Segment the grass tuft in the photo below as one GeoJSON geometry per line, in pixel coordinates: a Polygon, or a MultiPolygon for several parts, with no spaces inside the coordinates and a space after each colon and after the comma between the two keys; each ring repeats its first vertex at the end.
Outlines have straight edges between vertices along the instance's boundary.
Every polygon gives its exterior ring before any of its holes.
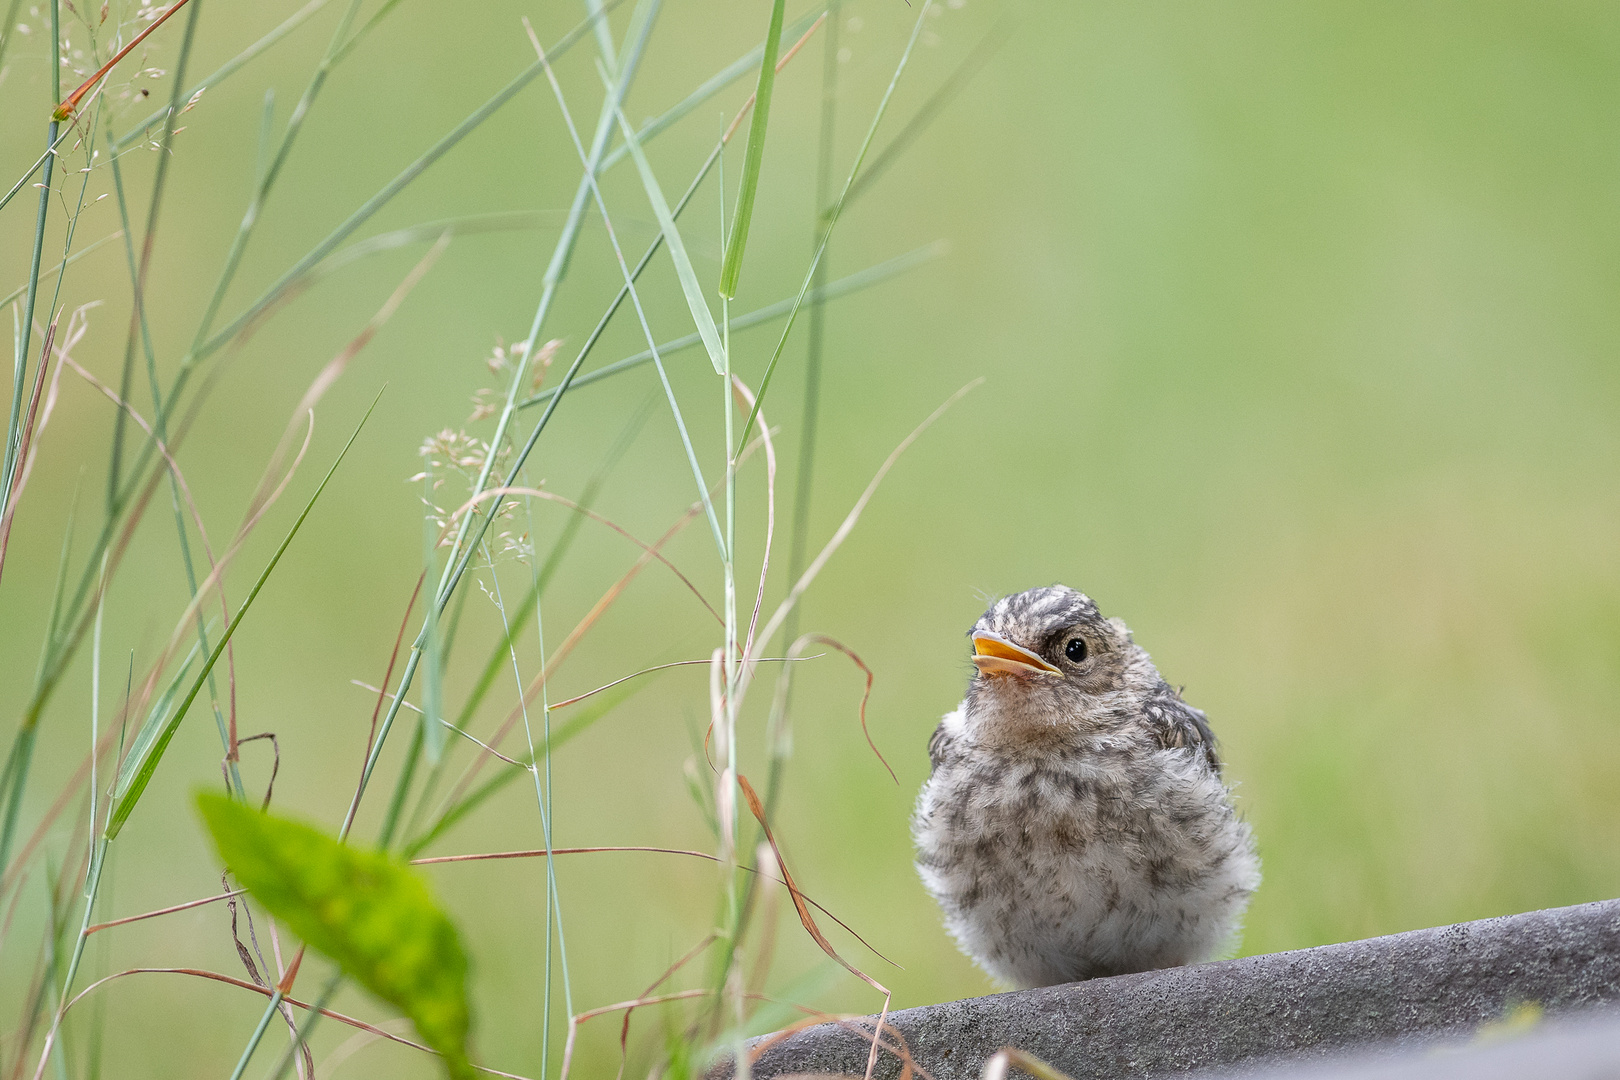
{"type": "MultiPolygon", "coordinates": [[[[774,802],[786,762],[785,705],[756,709],[746,696],[758,671],[821,661],[810,642],[847,655],[867,677],[858,712],[864,734],[873,670],[831,635],[794,636],[786,656],[766,653],[917,430],[889,458],[819,557],[784,580],[774,561],[779,431],[766,422],[762,401],[802,307],[814,309],[817,341],[834,300],[875,287],[939,255],[939,243],[831,279],[822,256],[929,11],[924,3],[831,216],[812,215],[817,244],[794,297],[732,317],[745,253],[763,267],[762,223],[777,194],[762,183],[766,134],[785,157],[796,138],[780,75],[820,31],[835,44],[838,5],[818,4],[794,19],[775,1],[761,40],[716,70],[682,72],[683,86],[642,121],[643,72],[674,49],[659,0],[586,0],[583,17],[546,45],[525,25],[535,55],[446,131],[409,124],[408,164],[358,202],[344,203],[327,139],[352,96],[389,68],[401,0],[302,3],[244,48],[205,0],[144,7],[111,1],[100,9],[51,2],[49,56],[25,58],[0,26],[0,63],[49,74],[46,149],[0,203],[39,183],[25,283],[13,293],[14,377],[0,477],[0,587],[30,597],[5,570],[47,530],[61,535],[52,595],[37,603],[42,649],[0,772],[0,950],[33,951],[18,1018],[3,1028],[7,1075],[96,1073],[136,1037],[125,1000],[105,990],[133,975],[164,975],[212,1038],[229,1038],[229,1054],[179,1065],[243,1075],[279,1015],[289,1030],[269,1074],[308,1076],[340,1025],[420,1054],[437,1047],[458,1076],[492,1044],[508,1053],[520,1033],[469,1043],[462,984],[425,1004],[389,965],[414,956],[406,915],[451,941],[457,912],[428,905],[404,859],[465,875],[475,863],[508,876],[500,896],[527,895],[520,946],[533,965],[523,989],[541,1078],[629,1065],[701,1071],[761,1024],[785,1022],[780,993],[823,994],[828,976],[781,939],[796,921],[810,943],[889,1004],[889,990],[846,960],[828,932],[881,952],[803,889],[788,864],[774,802]],[[335,483],[366,485],[369,504],[412,510],[416,486],[383,489],[350,474],[358,458],[405,449],[356,443],[382,396],[373,397],[300,509],[278,507],[316,444],[315,407],[343,411],[357,356],[378,341],[415,359],[409,378],[450,378],[430,348],[392,326],[439,261],[464,275],[462,236],[473,244],[519,239],[532,266],[526,333],[498,347],[472,417],[458,428],[433,383],[434,434],[424,445],[420,558],[383,598],[353,594],[353,609],[379,613],[368,718],[348,691],[323,697],[319,715],[261,718],[264,671],[307,645],[344,651],[326,626],[248,618],[275,577],[277,602],[296,606],[309,565],[354,554],[340,542],[292,542],[308,530],[362,534],[367,524],[315,506],[335,483]],[[697,716],[693,760],[667,762],[698,803],[658,808],[667,826],[710,833],[711,845],[573,842],[582,767],[613,777],[616,761],[597,761],[605,720],[681,701],[697,716]],[[674,856],[709,873],[717,912],[652,980],[627,970],[606,1000],[593,896],[571,868],[618,857],[674,856]],[[444,199],[420,179],[442,162],[467,168],[496,118],[543,74],[567,135],[541,128],[547,168],[568,167],[571,200],[502,212],[405,202],[444,199]],[[298,370],[321,357],[256,479],[221,492],[267,411],[250,363],[298,370]],[[221,788],[201,801],[228,870],[208,857],[170,865],[150,845],[196,827],[171,808],[173,786],[221,788]],[[36,464],[48,484],[76,466],[98,492],[88,527],[29,517],[52,502],[20,498],[36,464]],[[723,100],[730,118],[682,189],[668,186],[678,134],[723,100]],[[226,915],[199,925],[196,965],[168,955],[115,966],[143,931],[226,915]],[[200,876],[211,886],[128,915],[112,908],[111,866],[117,851],[137,896],[200,876]],[[351,322],[342,289],[372,282],[360,269],[422,246],[427,251],[351,322]],[[665,652],[621,665],[610,639],[624,620],[671,618],[665,652]],[[680,475],[641,506],[630,474],[665,465],[652,440],[679,441],[680,475]],[[214,246],[196,243],[193,192],[212,184],[231,224],[214,246]],[[206,691],[222,752],[198,771],[188,718],[206,691]],[[193,146],[223,126],[244,132],[242,162],[202,161],[193,146]],[[358,986],[374,993],[358,1010],[415,1017],[418,1039],[331,1004],[358,986]],[[775,350],[763,364],[744,357],[732,332],[781,321],[775,350]],[[103,702],[103,659],[127,646],[131,661],[123,703],[103,702]],[[700,345],[713,366],[697,394],[666,358],[700,345]],[[722,206],[715,244],[683,213],[701,190],[722,206]],[[634,263],[621,239],[642,198],[656,230],[634,263]],[[442,852],[452,835],[477,848],[507,826],[526,837],[522,850],[442,852]],[[586,369],[599,349],[633,332],[646,350],[586,369]],[[748,121],[736,191],[723,190],[724,153],[748,121]],[[580,432],[593,398],[612,412],[602,447],[580,432]],[[124,264],[106,276],[84,256],[121,239],[124,264]],[[146,511],[166,486],[174,527],[147,530],[146,511]],[[103,197],[121,227],[81,245],[103,197]],[[331,819],[319,817],[332,761],[345,776],[331,819]],[[88,663],[90,745],[72,716],[88,663]],[[687,605],[671,617],[647,597],[672,582],[687,605]],[[225,999],[241,990],[264,999],[253,1026],[225,999]],[[318,345],[335,301],[346,328],[336,349],[318,345]],[[60,396],[74,438],[43,437],[60,396]],[[297,103],[278,119],[277,88],[296,69],[297,103]],[[106,298],[125,322],[107,334],[90,314],[106,298]],[[265,557],[235,604],[234,565],[265,557]],[[595,127],[578,129],[568,101],[590,101],[595,127]],[[299,240],[292,215],[337,224],[299,240]],[[243,508],[233,532],[218,527],[221,499],[243,508]],[[391,209],[416,222],[363,233],[391,209]],[[215,54],[231,57],[199,81],[189,70],[215,54]],[[295,827],[278,816],[288,807],[321,823],[295,827]],[[578,64],[568,54],[587,39],[598,55],[578,64]],[[519,777],[532,783],[532,803],[507,791],[519,777]],[[714,549],[684,535],[701,518],[714,549]],[[53,791],[30,786],[47,759],[53,791]],[[84,388],[113,408],[80,409],[84,388]],[[303,38],[330,17],[323,45],[303,38]],[[683,333],[657,335],[672,311],[683,333]],[[402,709],[416,718],[391,739],[402,709]],[[720,250],[718,268],[692,255],[720,250]],[[673,431],[650,422],[666,407],[673,431]]],[[[21,79],[0,79],[0,100],[31,116],[21,79]]],[[[470,933],[472,975],[500,966],[470,933]]]]}

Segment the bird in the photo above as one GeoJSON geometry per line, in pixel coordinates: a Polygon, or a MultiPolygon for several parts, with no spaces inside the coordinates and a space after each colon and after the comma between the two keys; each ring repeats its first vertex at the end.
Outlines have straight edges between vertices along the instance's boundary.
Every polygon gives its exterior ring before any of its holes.
{"type": "Polygon", "coordinates": [[[1031,988],[1207,961],[1235,944],[1243,913],[1261,880],[1253,830],[1236,812],[1208,720],[1166,681],[1120,619],[1104,617],[1091,597],[1066,586],[1052,584],[995,600],[971,628],[973,674],[961,705],[945,716],[927,745],[932,767],[911,819],[919,874],[944,912],[946,929],[965,953],[1002,987],[1031,988]]]}

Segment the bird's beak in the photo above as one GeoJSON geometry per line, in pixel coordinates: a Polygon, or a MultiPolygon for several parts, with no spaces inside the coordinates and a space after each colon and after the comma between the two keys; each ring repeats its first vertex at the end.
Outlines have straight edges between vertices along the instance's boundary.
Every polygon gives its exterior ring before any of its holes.
{"type": "Polygon", "coordinates": [[[988,632],[979,632],[972,635],[975,652],[972,661],[982,674],[1062,674],[1061,670],[1034,653],[1014,644],[999,636],[988,632]]]}

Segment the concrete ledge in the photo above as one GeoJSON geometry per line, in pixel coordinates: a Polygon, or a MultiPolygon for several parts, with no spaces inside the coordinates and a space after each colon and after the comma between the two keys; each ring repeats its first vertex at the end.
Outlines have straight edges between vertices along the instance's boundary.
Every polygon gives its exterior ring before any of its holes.
{"type": "MultiPolygon", "coordinates": [[[[1378,1044],[1390,1052],[1469,1034],[1519,1004],[1533,1001],[1553,1016],[1620,1001],[1620,899],[1314,948],[998,995],[898,1011],[890,1021],[903,1035],[915,1062],[937,1080],[977,1080],[986,1059],[1007,1044],[1040,1056],[1078,1080],[1173,1077],[1204,1070],[1329,1059],[1378,1044]]],[[[772,1042],[752,1069],[761,1078],[807,1073],[862,1074],[869,1045],[859,1034],[837,1025],[820,1025],[772,1042]]],[[[901,1074],[900,1060],[883,1053],[876,1075],[889,1079],[901,1074]]]]}

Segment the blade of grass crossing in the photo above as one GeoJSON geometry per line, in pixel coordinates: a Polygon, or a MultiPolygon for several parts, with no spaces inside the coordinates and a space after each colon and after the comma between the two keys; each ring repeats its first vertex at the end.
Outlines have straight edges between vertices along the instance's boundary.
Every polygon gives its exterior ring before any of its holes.
{"type": "Polygon", "coordinates": [[[72,125],[61,129],[54,139],[47,144],[47,148],[28,170],[24,172],[0,200],[0,209],[4,208],[23,188],[32,177],[55,157],[59,145],[74,131],[72,125]]]}
{"type": "MultiPolygon", "coordinates": [[[[764,151],[772,95],[776,73],[775,68],[785,9],[785,0],[774,0],[756,92],[754,113],[752,117],[735,211],[726,247],[719,288],[720,295],[729,300],[735,297],[757,192],[764,151]]],[[[728,383],[726,400],[730,400],[728,383]]]]}
{"type": "MultiPolygon", "coordinates": [[[[511,620],[511,625],[494,648],[457,717],[456,726],[466,728],[494,681],[516,636],[522,633],[561,561],[586,518],[583,512],[569,515],[560,534],[511,620]]],[[[657,400],[656,395],[649,395],[627,423],[581,494],[578,505],[585,511],[593,506],[606,480],[640,431],[657,400]]]]}
{"type": "Polygon", "coordinates": [[[104,557],[102,564],[102,590],[98,591],[92,653],[91,688],[90,774],[88,819],[90,832],[83,894],[85,902],[81,924],[62,983],[57,1006],[35,1075],[37,1080],[42,1074],[61,1026],[89,935],[90,921],[97,898],[108,842],[96,836],[98,780],[96,759],[100,741],[99,726],[99,704],[101,648],[105,597],[105,579],[106,561],[104,557]]]}
{"type": "Polygon", "coordinates": [[[614,71],[617,67],[611,29],[603,15],[602,0],[585,0],[586,9],[594,18],[594,31],[602,61],[610,71],[614,71]]]}
{"type": "MultiPolygon", "coordinates": [[[[37,299],[45,230],[49,207],[54,155],[46,159],[37,212],[29,275],[20,330],[17,336],[15,349],[13,395],[8,422],[4,461],[0,469],[0,516],[9,508],[22,439],[22,408],[25,392],[31,332],[37,299]]],[[[58,124],[54,119],[48,126],[48,145],[56,143],[58,124]]],[[[56,10],[53,2],[53,25],[56,10]]]]}
{"type": "MultiPolygon", "coordinates": [[[[294,282],[325,257],[418,177],[542,73],[542,64],[538,60],[517,75],[505,86],[380,189],[301,258],[231,323],[217,332],[182,363],[188,369],[222,346],[250,324],[294,282]]],[[[553,59],[560,57],[590,30],[593,20],[588,17],[564,35],[548,52],[553,59]]],[[[609,11],[624,0],[614,0],[606,7],[609,11]]]]}
{"type": "MultiPolygon", "coordinates": [[[[502,770],[445,809],[429,830],[406,843],[401,849],[405,857],[413,858],[489,798],[526,773],[533,763],[532,759],[518,763],[522,768],[502,770]]],[[[589,729],[653,680],[645,678],[627,680],[604,689],[592,695],[591,704],[576,712],[564,723],[552,729],[549,742],[554,752],[589,729]]],[[[662,673],[656,668],[643,674],[654,675],[662,673]]]]}
{"type": "Polygon", "coordinates": [[[120,764],[113,788],[112,798],[115,805],[127,795],[135,779],[157,746],[157,741],[165,728],[186,677],[200,652],[200,644],[194,644],[161,694],[154,700],[147,717],[135,734],[127,755],[120,764]]]}

